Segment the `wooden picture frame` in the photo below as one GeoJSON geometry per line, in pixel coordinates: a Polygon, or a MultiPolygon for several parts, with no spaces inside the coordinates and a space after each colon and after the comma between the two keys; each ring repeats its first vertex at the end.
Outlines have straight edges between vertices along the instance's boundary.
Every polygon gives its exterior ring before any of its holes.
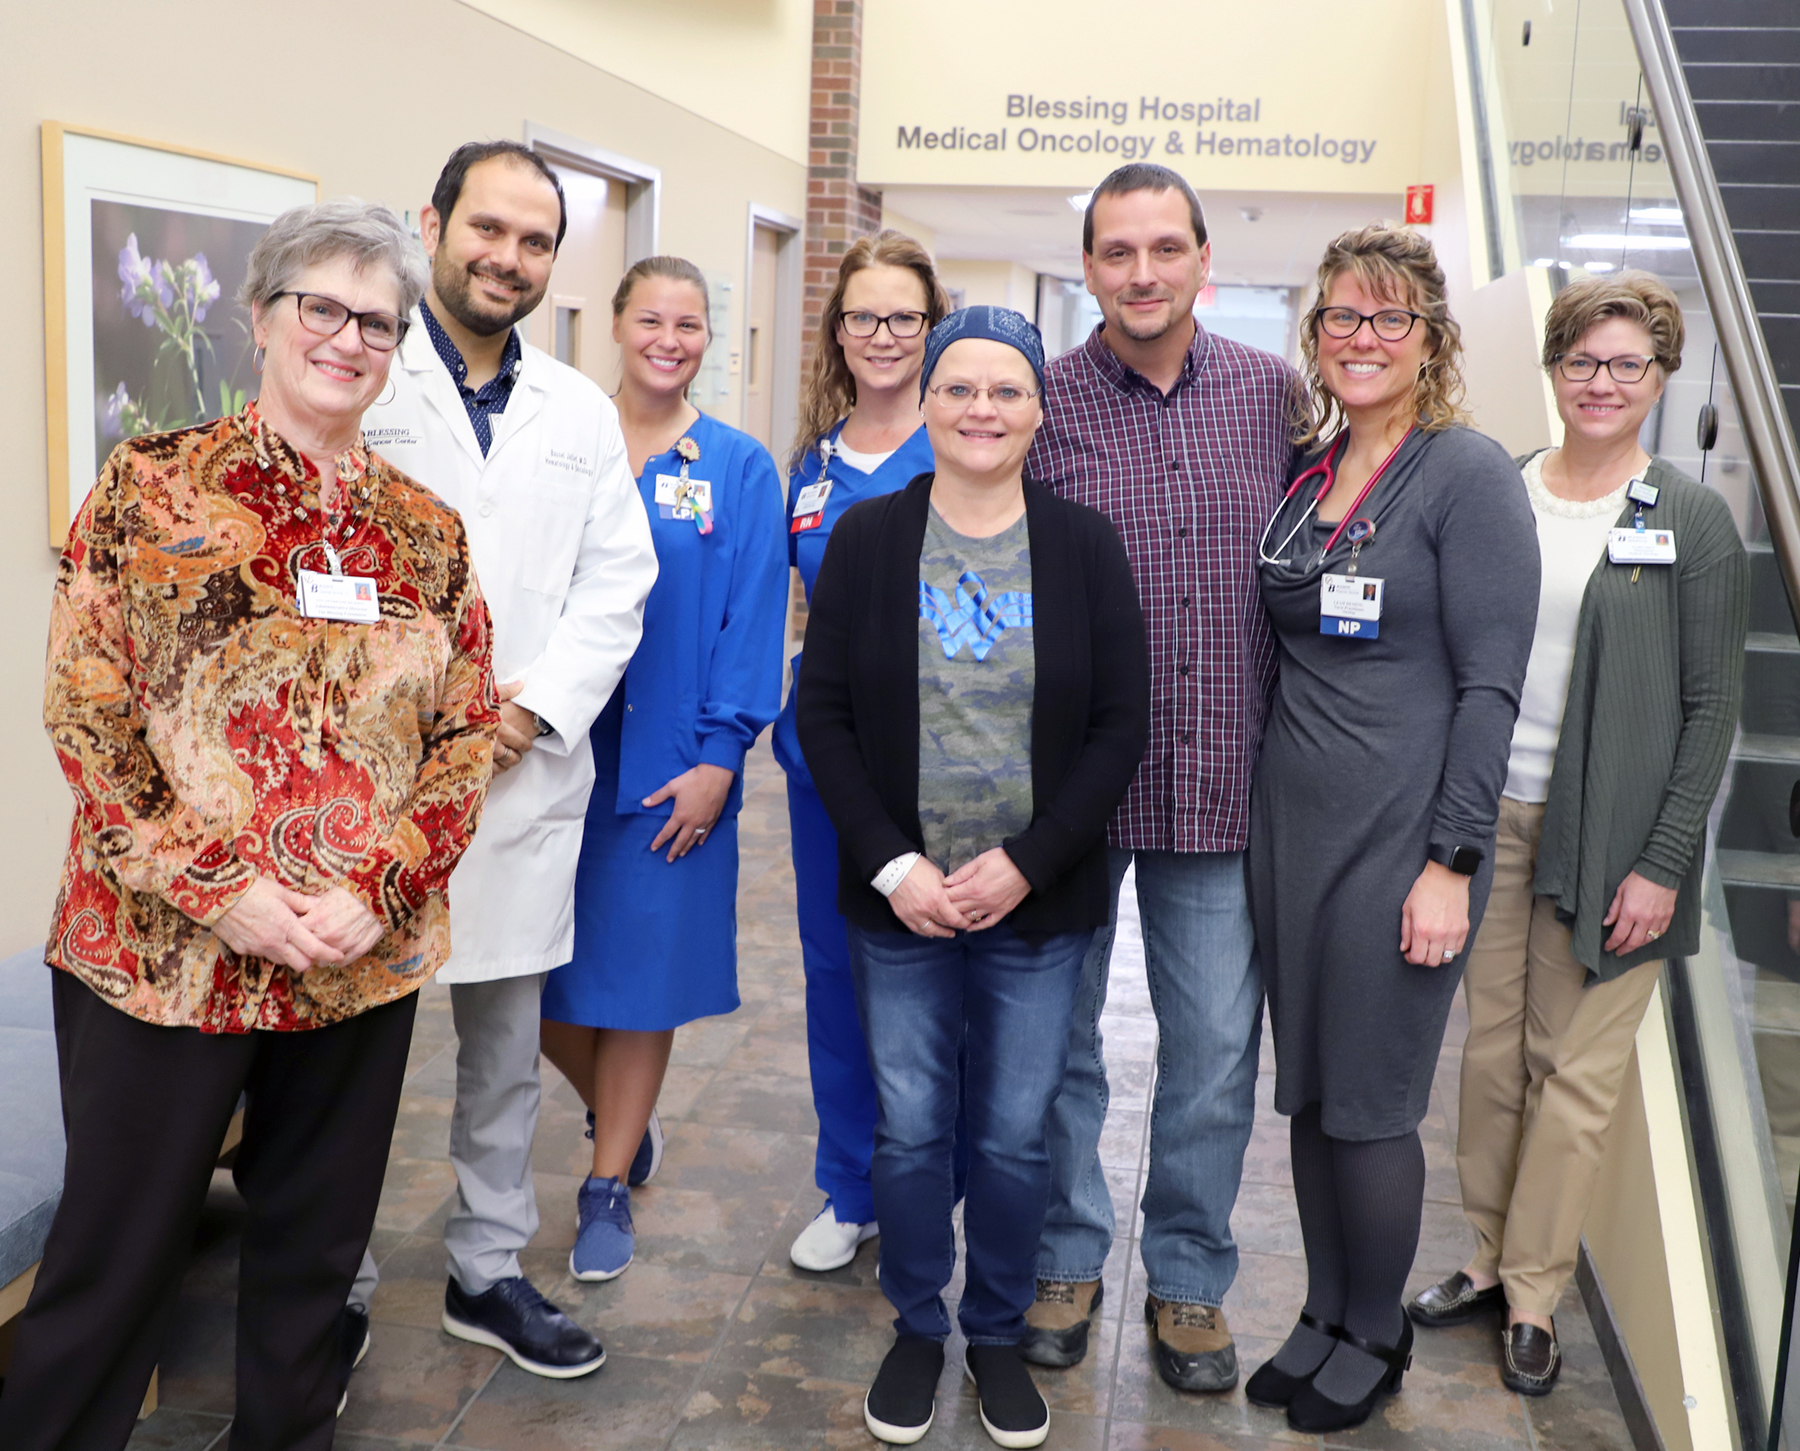
{"type": "Polygon", "coordinates": [[[318,200],[317,176],[121,134],[47,121],[42,124],[49,537],[58,550],[111,445],[134,433],[204,421],[241,399],[248,385],[248,324],[232,298],[253,239],[284,209],[318,200]]]}

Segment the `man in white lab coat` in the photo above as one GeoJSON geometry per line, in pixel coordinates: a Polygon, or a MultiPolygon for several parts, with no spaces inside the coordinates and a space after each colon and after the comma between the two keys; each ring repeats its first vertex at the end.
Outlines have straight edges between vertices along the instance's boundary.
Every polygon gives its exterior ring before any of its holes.
{"type": "MultiPolygon", "coordinates": [[[[620,680],[640,637],[643,603],[658,572],[650,532],[612,404],[592,381],[522,341],[516,326],[544,298],[567,217],[559,182],[539,157],[514,142],[467,144],[451,156],[420,219],[433,279],[393,368],[393,395],[365,415],[365,435],[371,447],[459,510],[493,619],[495,673],[504,702],[494,778],[478,834],[449,882],[452,953],[438,980],[449,984],[459,1047],[450,1146],[460,1197],[445,1229],[449,1273],[442,1324],[449,1333],[500,1349],[528,1372],[560,1378],[587,1374],[605,1359],[601,1343],[543,1299],[522,1274],[518,1256],[538,1227],[529,1156],[539,1108],[539,1001],[545,974],[572,956],[574,878],[593,769],[587,732],[620,680]]],[[[345,1374],[367,1345],[367,1306],[376,1275],[367,1257],[345,1320],[345,1374]]]]}

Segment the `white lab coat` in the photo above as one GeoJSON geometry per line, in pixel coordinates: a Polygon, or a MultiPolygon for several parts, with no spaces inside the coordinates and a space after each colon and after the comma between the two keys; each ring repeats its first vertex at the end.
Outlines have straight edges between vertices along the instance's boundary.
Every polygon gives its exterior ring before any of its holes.
{"type": "Polygon", "coordinates": [[[649,525],[628,461],[615,407],[591,380],[527,344],[506,410],[492,418],[491,448],[484,459],[457,389],[417,313],[391,372],[391,398],[367,411],[364,436],[375,451],[453,506],[463,518],[480,584],[493,618],[495,679],[526,682],[516,701],[555,727],[511,770],[495,775],[476,836],[449,880],[452,951],[437,980],[466,983],[544,972],[572,956],[574,882],[586,808],[594,776],[588,729],[613,693],[640,638],[644,602],[658,571],[649,525]]]}

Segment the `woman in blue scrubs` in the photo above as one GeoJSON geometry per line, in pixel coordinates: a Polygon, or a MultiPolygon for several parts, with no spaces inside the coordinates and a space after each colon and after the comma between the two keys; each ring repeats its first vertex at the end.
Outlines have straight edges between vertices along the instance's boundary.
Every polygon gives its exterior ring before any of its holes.
{"type": "MultiPolygon", "coordinates": [[[[928,254],[914,239],[886,230],[854,242],[842,259],[805,384],[800,425],[789,466],[788,553],[810,598],[833,524],[854,502],[898,491],[934,466],[919,407],[919,377],[928,332],[950,309],[928,254]]],[[[806,982],[809,1055],[813,1097],[819,1125],[814,1178],[827,1202],[789,1250],[798,1268],[823,1272],[849,1263],[859,1245],[877,1234],[870,1177],[877,1103],[866,1043],[857,1015],[845,923],[837,910],[838,842],[799,749],[792,692],[774,731],[774,754],[787,773],[798,920],[806,982]]],[[[794,657],[797,690],[801,656],[794,657]]]]}
{"type": "Polygon", "coordinates": [[[593,1173],[578,1192],[579,1229],[570,1269],[579,1280],[606,1280],[625,1270],[634,1249],[629,1173],[652,1115],[678,1025],[737,1009],[736,950],[737,825],[744,754],[778,711],[786,598],[780,483],[772,458],[759,442],[700,413],[685,397],[710,339],[706,286],[699,271],[683,259],[653,256],[630,268],[613,299],[614,337],[623,351],[619,419],[654,538],[660,572],[645,606],[642,640],[616,693],[590,732],[596,772],[577,870],[574,959],[549,975],[543,998],[542,1048],[583,1097],[594,1121],[593,1173]]]}

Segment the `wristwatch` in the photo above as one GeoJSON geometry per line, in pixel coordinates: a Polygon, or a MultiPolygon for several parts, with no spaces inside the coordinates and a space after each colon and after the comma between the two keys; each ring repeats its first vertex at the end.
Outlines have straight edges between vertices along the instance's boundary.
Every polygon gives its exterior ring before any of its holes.
{"type": "Polygon", "coordinates": [[[1453,847],[1434,844],[1428,849],[1428,859],[1446,867],[1453,872],[1471,878],[1479,869],[1483,860],[1483,853],[1478,849],[1466,846],[1453,847]]]}
{"type": "Polygon", "coordinates": [[[536,723],[535,736],[539,738],[555,733],[555,727],[543,718],[534,712],[533,717],[536,723]]]}

